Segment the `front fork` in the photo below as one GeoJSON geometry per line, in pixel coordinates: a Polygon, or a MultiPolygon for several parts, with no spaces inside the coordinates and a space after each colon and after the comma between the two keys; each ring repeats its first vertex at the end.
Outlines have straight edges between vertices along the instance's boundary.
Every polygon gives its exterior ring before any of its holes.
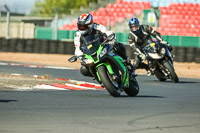
{"type": "Polygon", "coordinates": [[[173,63],[173,61],[167,58],[167,57],[163,58],[166,59],[161,61],[162,62],[158,62],[158,64],[161,70],[166,77],[170,78],[170,74],[169,70],[164,67],[163,65],[165,62],[169,62],[169,64],[171,64],[174,68],[173,63]]]}
{"type": "MultiPolygon", "coordinates": [[[[106,67],[108,71],[111,75],[114,75],[114,73],[111,67],[108,63],[102,63],[96,66],[96,70],[97,70],[98,67],[102,65],[106,66],[106,67]]],[[[97,75],[99,81],[101,82],[102,81],[100,77],[98,72],[96,71],[96,75],[97,75]]]]}

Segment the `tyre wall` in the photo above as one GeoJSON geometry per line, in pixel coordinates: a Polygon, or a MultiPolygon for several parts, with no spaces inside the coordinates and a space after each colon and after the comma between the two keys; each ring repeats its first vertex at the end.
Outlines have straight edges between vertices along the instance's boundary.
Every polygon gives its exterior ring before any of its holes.
{"type": "Polygon", "coordinates": [[[74,45],[72,41],[62,41],[54,40],[36,39],[10,39],[0,38],[0,52],[16,52],[33,53],[38,53],[55,54],[74,54],[74,49],[75,51],[74,45]]]}
{"type": "MultiPolygon", "coordinates": [[[[200,48],[192,47],[173,47],[172,55],[174,56],[174,61],[179,62],[193,62],[200,63],[200,48]]],[[[129,58],[133,59],[134,56],[133,55],[132,48],[130,46],[126,45],[125,44],[126,48],[127,54],[129,58]]]]}
{"type": "MultiPolygon", "coordinates": [[[[56,54],[70,54],[70,55],[74,54],[74,51],[75,49],[73,41],[60,41],[56,40],[38,39],[10,39],[0,38],[0,52],[16,52],[33,53],[37,53],[56,54]]],[[[200,63],[200,48],[194,47],[173,47],[173,49],[172,54],[175,55],[174,60],[178,62],[193,62],[200,63]]],[[[129,45],[125,45],[128,57],[132,59],[133,59],[133,52],[129,45]]]]}

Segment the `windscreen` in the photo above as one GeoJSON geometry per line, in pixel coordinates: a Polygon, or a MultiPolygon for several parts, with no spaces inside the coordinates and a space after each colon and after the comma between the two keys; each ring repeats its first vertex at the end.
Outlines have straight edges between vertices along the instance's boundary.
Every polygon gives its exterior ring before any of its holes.
{"type": "Polygon", "coordinates": [[[81,48],[82,48],[84,54],[90,55],[96,52],[98,49],[101,43],[100,41],[100,37],[98,36],[93,35],[89,35],[89,36],[83,38],[84,44],[81,48]]]}

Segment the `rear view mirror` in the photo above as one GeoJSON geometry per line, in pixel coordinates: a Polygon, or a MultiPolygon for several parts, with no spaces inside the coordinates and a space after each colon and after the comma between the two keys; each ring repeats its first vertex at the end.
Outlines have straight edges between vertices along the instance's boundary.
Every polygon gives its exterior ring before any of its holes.
{"type": "Polygon", "coordinates": [[[77,56],[73,56],[69,58],[68,61],[72,63],[73,62],[77,61],[77,56]]]}
{"type": "Polygon", "coordinates": [[[114,39],[115,38],[115,34],[112,34],[108,36],[107,39],[108,40],[110,41],[114,39]]]}

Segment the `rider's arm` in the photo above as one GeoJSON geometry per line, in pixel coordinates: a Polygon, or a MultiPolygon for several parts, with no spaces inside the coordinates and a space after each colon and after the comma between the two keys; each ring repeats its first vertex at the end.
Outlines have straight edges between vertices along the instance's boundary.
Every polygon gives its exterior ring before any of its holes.
{"type": "Polygon", "coordinates": [[[137,36],[133,34],[130,32],[128,38],[129,43],[131,48],[134,50],[137,48],[136,44],[137,40],[137,36]]]}
{"type": "Polygon", "coordinates": [[[114,32],[110,31],[107,30],[106,27],[100,24],[94,23],[93,27],[94,26],[93,28],[96,30],[100,31],[100,35],[101,34],[104,36],[108,37],[110,35],[114,34],[115,36],[114,40],[115,39],[116,41],[116,36],[114,32]]]}
{"type": "Polygon", "coordinates": [[[148,33],[160,41],[163,41],[163,39],[160,33],[155,30],[150,26],[145,27],[147,28],[148,33]]]}
{"type": "Polygon", "coordinates": [[[173,50],[172,46],[169,44],[167,43],[169,42],[164,41],[160,33],[154,30],[151,26],[147,26],[147,30],[149,33],[151,35],[160,41],[161,44],[167,45],[171,52],[173,50]]]}
{"type": "Polygon", "coordinates": [[[169,42],[164,41],[160,33],[154,30],[152,27],[148,26],[149,31],[152,36],[159,40],[161,44],[167,45],[171,52],[172,48],[173,49],[170,44],[167,43],[169,42]]]}
{"type": "Polygon", "coordinates": [[[137,40],[137,36],[133,34],[130,32],[128,38],[130,46],[133,50],[135,54],[138,54],[143,61],[145,58],[145,56],[137,46],[136,44],[137,40]]]}
{"type": "Polygon", "coordinates": [[[74,39],[75,50],[75,54],[76,56],[80,56],[84,54],[83,53],[80,48],[80,41],[81,33],[77,31],[75,34],[74,39]]]}

